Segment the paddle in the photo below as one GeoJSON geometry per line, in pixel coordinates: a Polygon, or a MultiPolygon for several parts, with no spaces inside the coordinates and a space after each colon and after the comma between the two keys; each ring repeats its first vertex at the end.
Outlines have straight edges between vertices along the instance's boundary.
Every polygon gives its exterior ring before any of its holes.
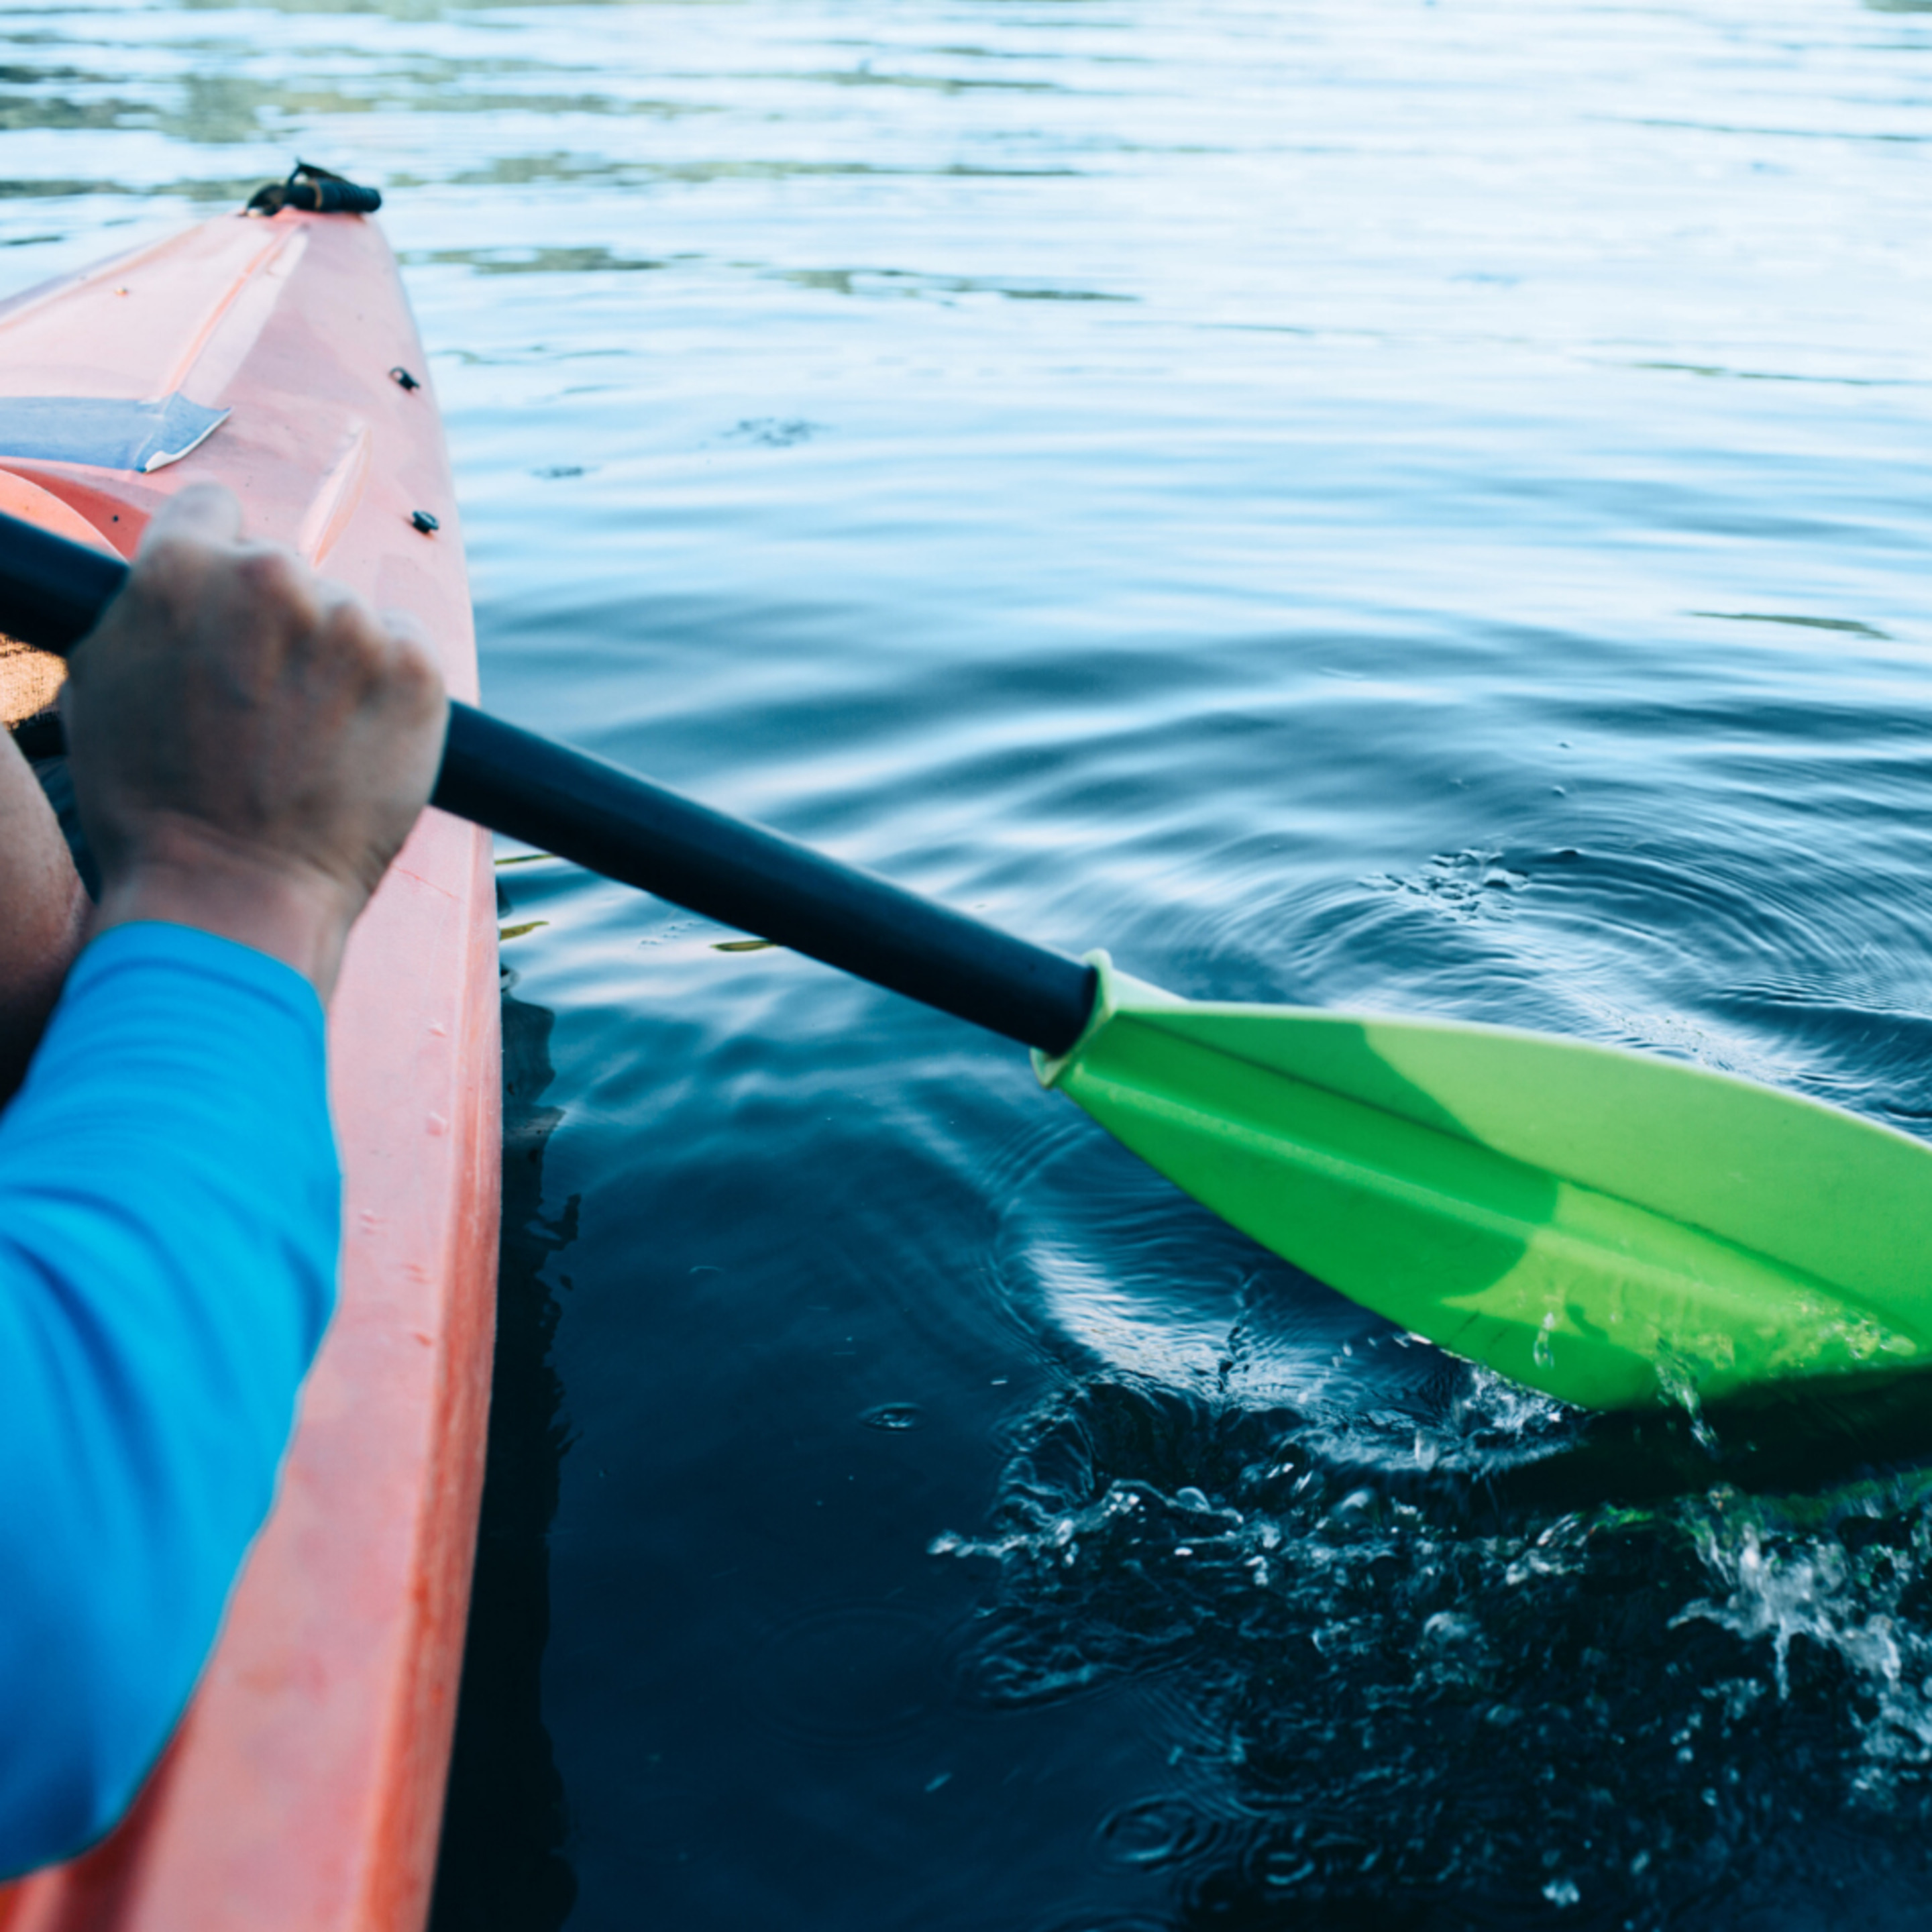
{"type": "MultiPolygon", "coordinates": [[[[1103,954],[1083,964],[1024,942],[588,757],[456,704],[434,802],[438,807],[1033,1046],[1038,1071],[1150,1163],[1243,1231],[1336,1289],[1448,1348],[1569,1402],[1613,1408],[1763,1394],[1800,1382],[1873,1378],[1932,1364],[1932,1150],[1901,1135],[1795,1096],[1666,1060],[1509,1030],[1181,1000],[1116,972],[1103,954]]],[[[82,639],[128,574],[121,561],[0,516],[0,611],[10,635],[63,654],[82,639]]]]}

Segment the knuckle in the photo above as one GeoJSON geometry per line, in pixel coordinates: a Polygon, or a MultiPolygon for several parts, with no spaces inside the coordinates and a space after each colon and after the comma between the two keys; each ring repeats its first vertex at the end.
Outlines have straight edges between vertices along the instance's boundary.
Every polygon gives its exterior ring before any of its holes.
{"type": "Polygon", "coordinates": [[[328,598],[321,626],[322,642],[334,667],[361,690],[367,690],[381,675],[384,642],[380,630],[364,605],[346,592],[338,592],[328,598]]]}
{"type": "Polygon", "coordinates": [[[400,692],[425,706],[441,701],[445,692],[441,666],[428,639],[412,628],[392,632],[394,674],[400,692]]]}
{"type": "Polygon", "coordinates": [[[387,612],[377,621],[383,653],[383,680],[390,695],[410,712],[420,716],[434,707],[443,696],[442,670],[437,656],[420,626],[406,614],[387,612]]]}
{"type": "Polygon", "coordinates": [[[316,586],[312,575],[292,554],[279,548],[261,546],[239,551],[232,566],[238,581],[252,602],[292,620],[303,628],[312,627],[320,614],[316,586]]]}
{"type": "Polygon", "coordinates": [[[184,536],[164,534],[141,550],[130,582],[140,594],[171,609],[192,598],[198,590],[208,562],[203,547],[184,536]]]}

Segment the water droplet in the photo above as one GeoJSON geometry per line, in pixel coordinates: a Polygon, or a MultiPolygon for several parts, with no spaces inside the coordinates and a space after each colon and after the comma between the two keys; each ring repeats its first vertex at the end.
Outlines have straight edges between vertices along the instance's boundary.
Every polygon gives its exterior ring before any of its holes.
{"type": "Polygon", "coordinates": [[[918,1405],[908,1402],[881,1403],[866,1411],[860,1419],[867,1426],[886,1432],[905,1432],[916,1429],[923,1424],[923,1412],[918,1405]]]}
{"type": "Polygon", "coordinates": [[[1553,1312],[1546,1313],[1532,1350],[1533,1361],[1540,1367],[1547,1369],[1553,1366],[1553,1346],[1552,1337],[1557,1318],[1553,1312]]]}

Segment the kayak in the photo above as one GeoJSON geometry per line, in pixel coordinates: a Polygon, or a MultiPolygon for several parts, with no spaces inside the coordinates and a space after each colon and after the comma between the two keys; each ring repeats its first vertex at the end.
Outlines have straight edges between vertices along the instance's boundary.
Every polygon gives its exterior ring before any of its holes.
{"type": "MultiPolygon", "coordinates": [[[[454,1719],[482,1481],[493,1341],[500,1171],[499,995],[490,843],[473,825],[428,812],[353,933],[330,1016],[330,1085],[346,1183],[340,1305],[305,1390],[275,1506],[236,1588],[220,1637],[187,1716],[129,1816],[109,1838],[72,1862],[0,1888],[3,1932],[413,1932],[428,1913],[454,1719]]],[[[392,254],[370,220],[290,207],[219,218],[0,304],[0,511],[128,556],[158,505],[177,488],[214,480],[237,493],[249,535],[284,543],[378,607],[411,613],[436,641],[452,696],[472,700],[478,682],[470,602],[448,462],[424,360],[392,254]]],[[[0,652],[0,705],[10,723],[45,710],[58,664],[12,646],[0,652]]]]}

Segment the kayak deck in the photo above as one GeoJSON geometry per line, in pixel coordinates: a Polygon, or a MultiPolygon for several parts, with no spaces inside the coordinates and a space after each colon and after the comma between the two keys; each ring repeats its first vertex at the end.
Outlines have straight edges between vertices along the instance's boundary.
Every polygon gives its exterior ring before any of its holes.
{"type": "MultiPolygon", "coordinates": [[[[0,1889],[3,1931],[406,1931],[427,1914],[460,1669],[487,1424],[499,1205],[500,1082],[494,880],[487,834],[434,812],[426,813],[352,935],[331,1014],[329,1079],[346,1182],[340,1303],[304,1394],[277,1504],[237,1586],[219,1642],[183,1725],[122,1828],[83,1857],[0,1889]]],[[[158,505],[190,482],[218,481],[241,497],[248,535],[286,543],[377,606],[413,615],[436,643],[452,697],[476,695],[475,644],[452,478],[423,356],[393,260],[380,230],[362,218],[284,212],[272,218],[227,215],[0,304],[0,508],[130,554],[158,505]]],[[[0,656],[0,704],[19,717],[45,700],[34,669],[0,656]]]]}

